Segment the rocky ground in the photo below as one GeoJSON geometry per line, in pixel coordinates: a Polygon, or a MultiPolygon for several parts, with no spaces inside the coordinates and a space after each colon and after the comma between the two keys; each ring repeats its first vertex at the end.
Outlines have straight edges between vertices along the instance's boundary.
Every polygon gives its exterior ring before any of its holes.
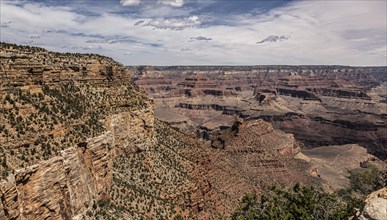
{"type": "Polygon", "coordinates": [[[340,189],[349,187],[348,171],[356,169],[360,167],[374,166],[381,170],[387,170],[387,165],[374,156],[369,154],[366,149],[356,144],[347,144],[349,145],[333,146],[329,146],[305,150],[304,150],[295,157],[304,160],[312,164],[310,172],[313,176],[317,176],[324,181],[323,185],[327,191],[334,191],[340,189]]]}

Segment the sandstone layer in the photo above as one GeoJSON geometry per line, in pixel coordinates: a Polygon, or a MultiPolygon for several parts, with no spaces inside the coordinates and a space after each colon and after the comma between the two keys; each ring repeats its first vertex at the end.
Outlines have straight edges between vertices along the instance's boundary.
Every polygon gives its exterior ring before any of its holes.
{"type": "Polygon", "coordinates": [[[49,52],[43,49],[6,44],[0,43],[0,96],[1,100],[0,133],[1,160],[2,164],[0,219],[82,219],[95,203],[110,199],[109,191],[113,183],[113,159],[127,152],[135,152],[140,147],[144,148],[154,142],[153,119],[153,104],[146,94],[130,81],[130,73],[125,67],[109,58],[96,55],[62,54],[49,52]]]}

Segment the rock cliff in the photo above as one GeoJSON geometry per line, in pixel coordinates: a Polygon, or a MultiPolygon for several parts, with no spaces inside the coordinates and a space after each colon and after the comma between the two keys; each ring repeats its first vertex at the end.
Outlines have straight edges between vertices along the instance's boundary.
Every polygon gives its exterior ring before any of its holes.
{"type": "Polygon", "coordinates": [[[135,152],[140,148],[144,150],[154,143],[154,125],[152,100],[130,81],[130,73],[125,67],[109,58],[96,55],[62,54],[49,52],[43,49],[0,43],[0,50],[0,112],[1,110],[0,122],[1,175],[1,192],[0,219],[82,219],[96,202],[110,200],[109,191],[113,183],[113,160],[126,153],[135,152]]]}

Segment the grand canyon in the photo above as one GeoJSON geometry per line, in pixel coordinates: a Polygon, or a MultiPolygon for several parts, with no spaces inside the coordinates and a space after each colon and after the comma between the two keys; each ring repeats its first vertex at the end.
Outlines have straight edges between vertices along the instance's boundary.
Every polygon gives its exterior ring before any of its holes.
{"type": "Polygon", "coordinates": [[[176,218],[203,219],[230,218],[244,193],[263,192],[273,186],[300,184],[331,192],[346,188],[350,185],[347,171],[373,167],[385,176],[386,142],[386,67],[298,66],[204,66],[154,67],[150,66],[126,67],[109,58],[92,54],[65,54],[50,52],[41,48],[0,43],[1,109],[1,184],[0,218],[5,219],[170,219],[176,218]]]}
{"type": "Polygon", "coordinates": [[[339,0],[325,1],[283,0],[84,0],[0,0],[0,220],[387,220],[387,0],[339,0]]]}
{"type": "Polygon", "coordinates": [[[322,146],[353,144],[359,144],[364,147],[372,154],[383,160],[387,158],[386,120],[387,112],[387,80],[386,67],[313,66],[212,66],[196,67],[130,67],[135,74],[133,78],[134,82],[144,89],[155,100],[155,113],[157,118],[167,122],[171,125],[196,134],[197,137],[209,140],[215,140],[218,132],[232,125],[236,117],[248,120],[262,119],[272,124],[274,128],[293,134],[304,150],[322,146]]]}

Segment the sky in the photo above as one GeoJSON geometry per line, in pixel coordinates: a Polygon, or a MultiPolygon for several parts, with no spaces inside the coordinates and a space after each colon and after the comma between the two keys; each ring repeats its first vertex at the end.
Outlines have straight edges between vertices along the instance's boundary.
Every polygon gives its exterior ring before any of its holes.
{"type": "Polygon", "coordinates": [[[324,65],[387,66],[387,0],[310,0],[306,1],[294,0],[132,0],[0,0],[0,41],[4,42],[43,47],[49,50],[61,52],[96,53],[111,57],[126,65],[324,65]]]}

